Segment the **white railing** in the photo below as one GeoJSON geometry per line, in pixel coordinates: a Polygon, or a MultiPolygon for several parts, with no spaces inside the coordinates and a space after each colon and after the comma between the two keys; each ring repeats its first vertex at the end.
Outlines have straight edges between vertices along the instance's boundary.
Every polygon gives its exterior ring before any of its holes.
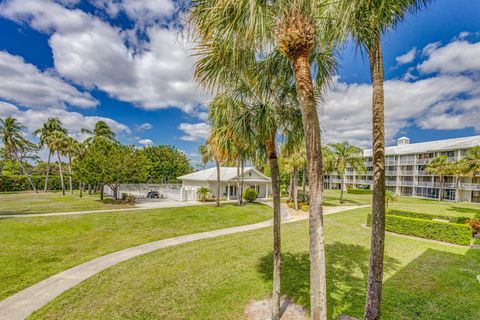
{"type": "Polygon", "coordinates": [[[404,170],[406,171],[401,171],[400,170],[399,175],[407,176],[411,176],[415,173],[411,170],[404,170]]]}
{"type": "MultiPolygon", "coordinates": [[[[193,188],[187,189],[183,188],[181,184],[119,184],[117,196],[121,198],[123,194],[133,195],[138,199],[146,198],[150,191],[157,191],[160,198],[169,199],[180,201],[187,200],[185,199],[192,200],[196,198],[196,190],[193,188]]],[[[109,186],[105,186],[104,190],[106,195],[114,197],[113,191],[109,186]]]]}
{"type": "Polygon", "coordinates": [[[407,165],[414,164],[415,160],[410,159],[407,159],[403,160],[399,160],[399,164],[402,165],[407,165]]]}
{"type": "Polygon", "coordinates": [[[324,182],[326,182],[341,183],[341,179],[332,178],[332,179],[327,180],[324,182]]]}
{"type": "Polygon", "coordinates": [[[480,184],[468,183],[461,183],[460,185],[460,189],[469,190],[480,190],[480,184]]]}
{"type": "Polygon", "coordinates": [[[397,171],[386,171],[386,176],[396,176],[397,175],[397,171]]]}
{"type": "Polygon", "coordinates": [[[427,176],[431,175],[429,172],[425,171],[418,171],[417,174],[419,176],[427,176]]]}
{"type": "Polygon", "coordinates": [[[430,182],[418,181],[417,184],[417,186],[424,187],[438,187],[438,183],[430,182]]]}
{"type": "Polygon", "coordinates": [[[427,158],[425,159],[417,159],[417,164],[424,164],[428,163],[433,159],[431,158],[427,158]]]}
{"type": "Polygon", "coordinates": [[[413,181],[400,181],[400,185],[405,186],[413,186],[413,181]]]}
{"type": "Polygon", "coordinates": [[[397,181],[385,181],[385,185],[390,186],[395,186],[397,185],[397,181]]]}
{"type": "Polygon", "coordinates": [[[448,161],[450,162],[454,162],[458,160],[458,158],[456,157],[448,157],[448,161]]]}

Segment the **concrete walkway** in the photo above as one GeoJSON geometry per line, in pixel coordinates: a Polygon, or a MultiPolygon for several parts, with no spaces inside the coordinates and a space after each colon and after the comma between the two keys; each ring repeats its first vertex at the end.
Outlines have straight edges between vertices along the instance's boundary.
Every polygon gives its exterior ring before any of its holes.
{"type": "MultiPolygon", "coordinates": [[[[58,296],[96,274],[110,267],[127,260],[138,256],[164,248],[195,241],[205,239],[263,228],[272,226],[272,219],[259,223],[216,230],[206,232],[182,236],[161,240],[125,249],[100,257],[64,271],[44,280],[13,295],[0,302],[0,320],[15,320],[24,319],[37,310],[44,306],[58,296]]],[[[288,223],[308,219],[308,213],[300,218],[290,218],[285,210],[282,210],[282,215],[288,215],[283,218],[283,223],[288,223]]],[[[354,207],[335,207],[336,210],[329,210],[324,214],[328,214],[359,208],[366,206],[356,206],[354,207]]]]}

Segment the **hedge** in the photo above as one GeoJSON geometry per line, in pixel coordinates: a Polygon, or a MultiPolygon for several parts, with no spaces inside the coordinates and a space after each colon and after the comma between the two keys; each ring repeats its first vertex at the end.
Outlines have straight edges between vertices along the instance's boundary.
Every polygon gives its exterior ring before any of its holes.
{"type": "MultiPolygon", "coordinates": [[[[470,245],[472,237],[472,228],[470,225],[447,222],[444,222],[414,218],[410,218],[402,216],[398,216],[387,214],[386,217],[386,230],[397,233],[445,242],[466,246],[470,245]]],[[[367,218],[367,225],[371,227],[371,214],[369,214],[367,218]]]]}
{"type": "MultiPolygon", "coordinates": [[[[0,192],[19,191],[32,191],[31,186],[26,176],[22,176],[18,175],[10,176],[0,175],[0,192]]],[[[60,176],[49,176],[48,189],[51,190],[61,190],[61,183],[60,176]]],[[[37,189],[43,190],[45,181],[45,176],[30,176],[37,189]]],[[[68,176],[66,175],[64,178],[65,188],[68,188],[69,184],[68,176]]],[[[75,181],[73,186],[76,186],[75,181]]]]}
{"type": "Polygon", "coordinates": [[[372,194],[373,192],[372,190],[368,189],[358,189],[348,188],[347,191],[347,193],[352,194],[372,194]]]}
{"type": "Polygon", "coordinates": [[[435,214],[431,214],[415,212],[403,210],[393,209],[389,209],[387,213],[390,215],[401,216],[411,218],[415,218],[422,219],[431,220],[435,219],[446,220],[450,222],[461,224],[465,224],[469,220],[471,220],[467,217],[455,217],[435,214]]]}

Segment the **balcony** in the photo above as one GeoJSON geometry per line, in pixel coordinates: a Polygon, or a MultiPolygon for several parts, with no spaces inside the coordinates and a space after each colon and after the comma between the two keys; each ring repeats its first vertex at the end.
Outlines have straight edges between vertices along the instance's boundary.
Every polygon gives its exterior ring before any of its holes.
{"type": "Polygon", "coordinates": [[[333,179],[325,180],[325,182],[337,183],[341,183],[341,179],[331,178],[333,179]]]}
{"type": "Polygon", "coordinates": [[[399,175],[406,176],[413,176],[414,174],[415,173],[411,170],[403,170],[405,171],[401,171],[400,170],[399,175]]]}
{"type": "Polygon", "coordinates": [[[386,171],[386,176],[396,176],[397,175],[397,171],[386,171]]]}
{"type": "Polygon", "coordinates": [[[438,187],[438,183],[431,182],[419,181],[417,182],[417,186],[422,187],[438,187]]]}
{"type": "Polygon", "coordinates": [[[413,165],[415,161],[414,159],[403,159],[405,160],[400,159],[399,162],[400,165],[413,165]]]}
{"type": "Polygon", "coordinates": [[[370,185],[374,182],[371,180],[356,180],[356,184],[366,184],[370,185]]]}
{"type": "Polygon", "coordinates": [[[475,191],[480,190],[480,184],[468,183],[461,183],[460,185],[460,189],[467,190],[473,190],[475,191]]]}
{"type": "Polygon", "coordinates": [[[426,164],[430,162],[433,158],[427,158],[423,159],[417,159],[417,164],[426,164]]]}
{"type": "Polygon", "coordinates": [[[397,185],[397,181],[385,181],[385,185],[388,186],[395,186],[397,185]]]}
{"type": "Polygon", "coordinates": [[[458,158],[456,157],[448,157],[448,161],[450,162],[454,162],[458,160],[458,158]]]}
{"type": "Polygon", "coordinates": [[[397,163],[395,159],[386,159],[385,162],[386,165],[396,165],[397,163]]]}
{"type": "Polygon", "coordinates": [[[417,174],[419,176],[431,176],[431,174],[426,171],[418,171],[417,174]]]}
{"type": "Polygon", "coordinates": [[[400,181],[400,185],[403,186],[413,186],[414,184],[414,182],[412,181],[400,181]]]}

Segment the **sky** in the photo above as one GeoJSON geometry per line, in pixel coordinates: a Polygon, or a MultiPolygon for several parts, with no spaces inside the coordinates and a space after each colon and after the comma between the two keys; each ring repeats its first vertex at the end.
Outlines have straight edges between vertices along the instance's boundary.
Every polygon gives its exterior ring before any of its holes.
{"type": "MultiPolygon", "coordinates": [[[[96,121],[104,120],[112,127],[121,142],[138,146],[168,144],[184,151],[194,166],[199,162],[198,147],[208,134],[207,109],[211,96],[194,83],[192,75],[195,61],[191,43],[180,31],[178,0],[0,0],[0,117],[15,116],[31,133],[50,117],[58,117],[73,136],[82,139],[81,128],[92,128],[96,121]]],[[[416,15],[410,15],[394,30],[388,31],[382,39],[385,73],[386,139],[388,145],[394,144],[396,139],[404,135],[417,142],[480,134],[480,0],[436,0],[416,15]]],[[[344,140],[367,149],[371,144],[371,89],[368,59],[353,43],[348,43],[338,51],[339,68],[330,88],[325,92],[325,102],[318,107],[325,144],[344,140]]]]}

